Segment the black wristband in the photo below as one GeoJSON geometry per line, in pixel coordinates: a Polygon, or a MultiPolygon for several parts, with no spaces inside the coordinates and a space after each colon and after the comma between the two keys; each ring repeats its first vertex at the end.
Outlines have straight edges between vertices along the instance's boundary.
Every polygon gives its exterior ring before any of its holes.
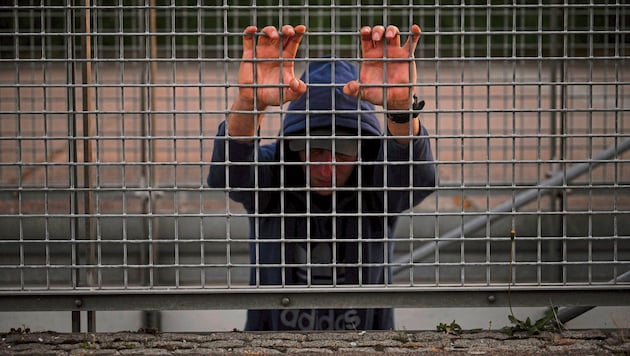
{"type": "Polygon", "coordinates": [[[395,123],[401,124],[409,122],[411,118],[416,118],[419,116],[420,112],[425,106],[425,101],[423,100],[418,101],[417,97],[414,93],[413,98],[412,111],[408,112],[398,113],[387,113],[387,117],[395,123]]]}

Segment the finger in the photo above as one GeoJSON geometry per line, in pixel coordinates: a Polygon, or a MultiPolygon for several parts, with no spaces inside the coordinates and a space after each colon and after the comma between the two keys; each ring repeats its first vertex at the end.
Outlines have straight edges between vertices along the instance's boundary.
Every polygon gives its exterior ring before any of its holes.
{"type": "MultiPolygon", "coordinates": [[[[294,35],[295,33],[293,26],[289,25],[284,25],[281,29],[282,35],[286,37],[290,37],[294,35]]],[[[282,39],[285,40],[285,38],[282,39]]]]}
{"type": "Polygon", "coordinates": [[[286,97],[285,97],[287,101],[291,101],[296,99],[306,92],[307,88],[305,83],[303,81],[296,78],[293,78],[289,83],[289,87],[286,94],[286,97]]]}
{"type": "Polygon", "coordinates": [[[282,36],[281,37],[283,51],[287,46],[291,39],[295,34],[295,31],[292,25],[284,25],[281,29],[282,36]]]}
{"type": "Polygon", "coordinates": [[[276,26],[268,26],[264,28],[263,28],[261,32],[262,32],[262,36],[258,39],[258,45],[268,45],[276,43],[280,37],[280,35],[275,27],[276,26]]]}
{"type": "Polygon", "coordinates": [[[377,43],[383,39],[385,31],[385,27],[380,25],[373,27],[371,35],[372,37],[372,41],[376,43],[377,43]]]}
{"type": "Polygon", "coordinates": [[[358,81],[354,80],[352,80],[345,84],[343,88],[343,93],[346,95],[357,98],[359,90],[359,85],[358,81]]]}
{"type": "Polygon", "coordinates": [[[393,26],[388,26],[385,35],[386,41],[387,39],[387,44],[391,46],[400,47],[401,42],[400,40],[400,36],[399,29],[395,26],[391,25],[393,26]]]}
{"type": "Polygon", "coordinates": [[[299,25],[294,28],[291,26],[287,25],[284,26],[282,31],[285,36],[285,41],[283,45],[284,50],[286,57],[295,58],[304,33],[306,32],[306,27],[303,25],[299,25]]]}
{"type": "Polygon", "coordinates": [[[374,42],[372,40],[372,28],[369,26],[363,26],[359,32],[361,35],[361,46],[366,47],[368,48],[373,47],[374,42]]]}
{"type": "Polygon", "coordinates": [[[405,48],[409,49],[410,56],[412,57],[415,52],[418,43],[421,36],[421,29],[418,25],[414,24],[411,28],[411,35],[407,40],[404,47],[405,48]],[[411,46],[411,48],[408,47],[411,46]]]}
{"type": "Polygon", "coordinates": [[[295,27],[295,30],[296,34],[303,35],[305,32],[306,34],[307,29],[305,25],[299,25],[295,27]]]}
{"type": "Polygon", "coordinates": [[[368,26],[365,26],[360,29],[361,41],[361,46],[363,51],[365,52],[365,50],[375,47],[374,43],[371,36],[372,29],[368,26]]]}
{"type": "Polygon", "coordinates": [[[252,52],[254,48],[254,36],[258,29],[254,26],[249,26],[244,30],[243,41],[243,57],[246,58],[246,56],[251,59],[252,52]]]}
{"type": "Polygon", "coordinates": [[[286,25],[282,27],[282,33],[287,36],[302,35],[306,32],[306,26],[304,25],[299,25],[295,27],[294,27],[290,25],[286,25]]]}

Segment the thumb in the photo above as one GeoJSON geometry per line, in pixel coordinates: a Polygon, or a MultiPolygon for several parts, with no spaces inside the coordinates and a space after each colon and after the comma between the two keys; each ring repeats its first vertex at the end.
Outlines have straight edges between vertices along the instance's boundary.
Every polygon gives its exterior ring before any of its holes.
{"type": "Polygon", "coordinates": [[[287,96],[286,100],[290,101],[296,99],[305,93],[307,88],[306,89],[306,85],[302,80],[295,78],[293,78],[289,83],[289,87],[287,92],[287,96]]]}
{"type": "Polygon", "coordinates": [[[358,95],[359,89],[359,85],[358,81],[354,80],[353,80],[346,83],[343,88],[343,93],[349,96],[355,97],[355,99],[358,95]]]}

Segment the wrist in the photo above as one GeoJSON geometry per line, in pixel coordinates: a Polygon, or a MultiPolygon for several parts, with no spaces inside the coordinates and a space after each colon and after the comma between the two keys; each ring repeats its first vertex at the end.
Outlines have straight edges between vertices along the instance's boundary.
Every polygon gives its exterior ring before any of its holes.
{"type": "Polygon", "coordinates": [[[405,144],[409,143],[412,139],[420,133],[421,127],[421,121],[417,118],[415,118],[410,121],[405,123],[396,123],[391,120],[388,120],[387,127],[390,136],[397,136],[396,141],[401,144],[405,144]]]}
{"type": "MultiPolygon", "coordinates": [[[[419,116],[420,112],[425,106],[425,100],[419,100],[415,94],[413,96],[413,101],[411,111],[407,105],[403,110],[398,110],[391,107],[392,111],[387,113],[387,116],[389,120],[395,123],[400,124],[408,123],[411,119],[415,119],[419,116]]],[[[389,105],[387,109],[390,109],[389,105]]]]}
{"type": "Polygon", "coordinates": [[[239,95],[235,99],[232,105],[232,110],[241,111],[264,111],[266,108],[268,106],[260,102],[260,100],[255,100],[254,98],[246,97],[239,95]]]}
{"type": "Polygon", "coordinates": [[[239,96],[233,101],[227,120],[228,125],[228,135],[231,136],[253,137],[259,129],[263,115],[266,106],[261,106],[256,109],[253,100],[239,96]]]}

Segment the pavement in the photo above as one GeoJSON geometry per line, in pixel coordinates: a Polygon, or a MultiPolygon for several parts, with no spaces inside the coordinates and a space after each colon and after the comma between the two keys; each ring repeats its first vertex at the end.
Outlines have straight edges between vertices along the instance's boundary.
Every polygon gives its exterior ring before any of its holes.
{"type": "Polygon", "coordinates": [[[375,354],[384,355],[447,355],[451,354],[496,355],[630,355],[630,330],[616,330],[579,330],[555,332],[544,332],[537,335],[518,333],[511,336],[498,331],[463,332],[456,335],[434,331],[413,331],[291,332],[251,332],[183,333],[161,333],[142,330],[135,332],[97,333],[67,333],[18,331],[0,335],[0,355],[195,355],[356,355],[375,354]]]}

